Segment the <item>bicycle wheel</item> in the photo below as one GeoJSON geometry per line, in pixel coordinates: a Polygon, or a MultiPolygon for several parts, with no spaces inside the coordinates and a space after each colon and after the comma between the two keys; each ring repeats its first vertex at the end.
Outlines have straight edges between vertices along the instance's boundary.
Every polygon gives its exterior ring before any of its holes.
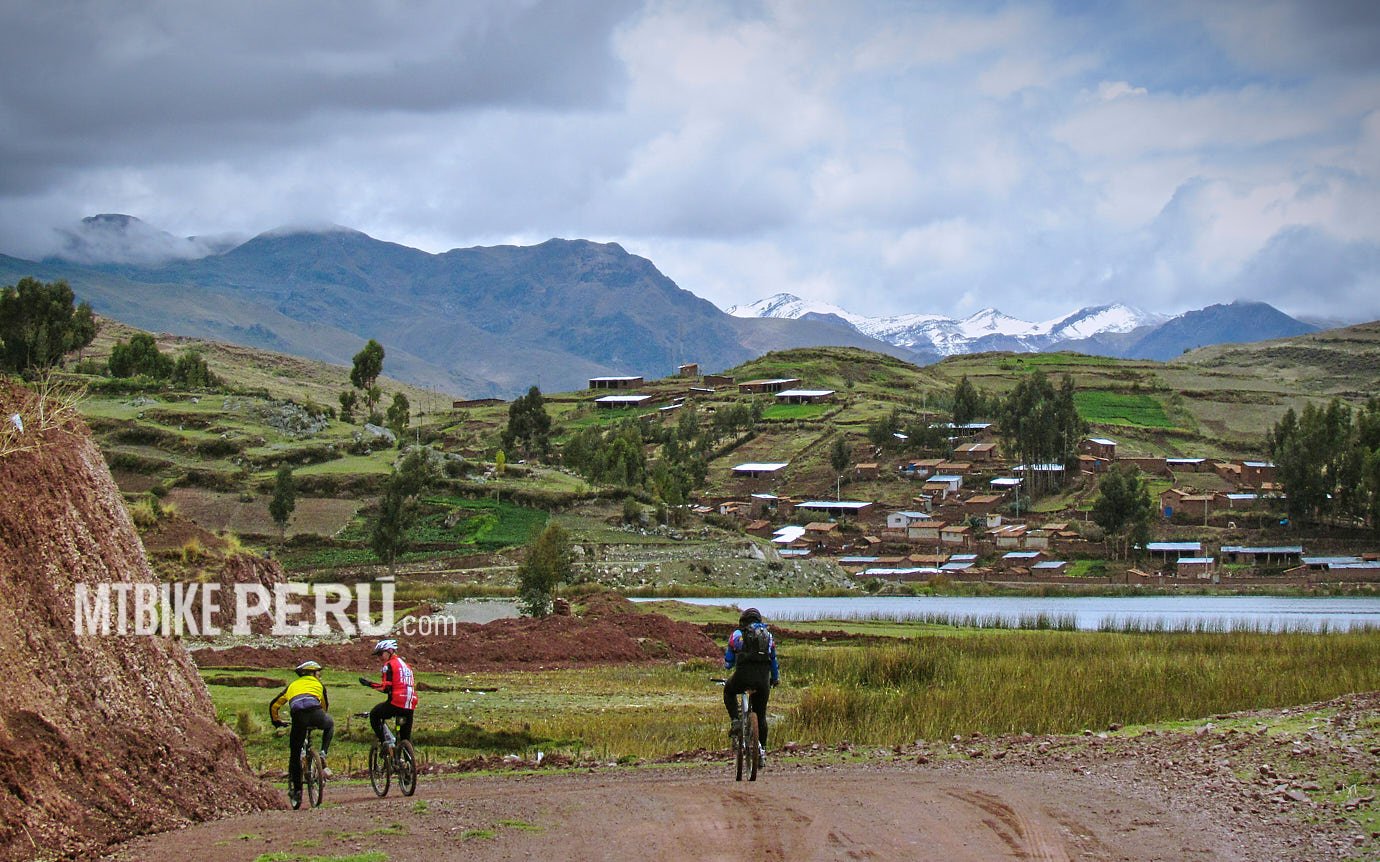
{"type": "Polygon", "coordinates": [[[745,729],[745,738],[746,755],[750,763],[749,780],[756,781],[760,763],[759,732],[758,715],[754,712],[749,711],[746,718],[745,729]]]}
{"type": "Polygon", "coordinates": [[[397,755],[398,759],[397,767],[398,785],[404,796],[411,796],[415,793],[417,784],[417,771],[414,748],[410,740],[404,740],[399,743],[397,755]]]}
{"type": "Polygon", "coordinates": [[[734,741],[736,773],[735,780],[742,782],[746,757],[746,747],[745,743],[747,735],[746,718],[750,713],[745,709],[746,699],[740,697],[739,722],[739,731],[734,741]]]}
{"type": "Polygon", "coordinates": [[[311,807],[320,807],[324,796],[324,764],[319,753],[314,750],[308,753],[304,771],[304,782],[307,795],[311,807]]]}
{"type": "Polygon", "coordinates": [[[369,761],[369,776],[371,785],[377,796],[382,797],[388,793],[391,780],[391,770],[385,752],[380,744],[376,743],[371,747],[369,761]]]}

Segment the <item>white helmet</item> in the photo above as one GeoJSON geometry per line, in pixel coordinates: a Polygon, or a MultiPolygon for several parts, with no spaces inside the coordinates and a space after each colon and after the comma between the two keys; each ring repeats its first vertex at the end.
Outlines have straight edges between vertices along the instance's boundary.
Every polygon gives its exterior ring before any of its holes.
{"type": "Polygon", "coordinates": [[[377,655],[385,651],[392,651],[397,652],[398,646],[396,639],[384,639],[377,642],[373,649],[373,654],[377,655]]]}

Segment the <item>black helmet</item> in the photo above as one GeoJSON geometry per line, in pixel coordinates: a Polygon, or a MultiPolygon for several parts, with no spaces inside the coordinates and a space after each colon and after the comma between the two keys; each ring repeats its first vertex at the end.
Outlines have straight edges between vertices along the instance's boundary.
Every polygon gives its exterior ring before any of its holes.
{"type": "Polygon", "coordinates": [[[761,623],[763,618],[757,608],[750,607],[743,610],[740,615],[739,622],[740,627],[749,625],[753,623],[761,623]]]}

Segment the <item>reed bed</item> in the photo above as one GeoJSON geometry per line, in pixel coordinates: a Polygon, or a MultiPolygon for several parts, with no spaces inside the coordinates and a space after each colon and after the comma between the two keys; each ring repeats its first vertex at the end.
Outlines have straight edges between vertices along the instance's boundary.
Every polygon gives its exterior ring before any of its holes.
{"type": "Polygon", "coordinates": [[[1033,632],[979,633],[969,638],[920,638],[901,644],[860,649],[801,648],[792,651],[788,666],[794,684],[808,686],[787,721],[792,737],[885,744],[971,733],[1068,733],[1111,726],[1194,719],[1223,712],[1309,703],[1349,692],[1380,688],[1380,637],[1369,631],[1326,633],[1205,631],[1163,633],[1033,632]]]}

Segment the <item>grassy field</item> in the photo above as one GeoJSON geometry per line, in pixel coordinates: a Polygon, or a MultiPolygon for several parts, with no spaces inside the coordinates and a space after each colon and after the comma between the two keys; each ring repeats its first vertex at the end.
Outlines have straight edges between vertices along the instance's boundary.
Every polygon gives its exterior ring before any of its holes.
{"type": "MultiPolygon", "coordinates": [[[[886,745],[948,738],[955,734],[1057,733],[1185,721],[1233,711],[1300,704],[1380,687],[1380,636],[1370,632],[1324,634],[1224,632],[1138,634],[1058,631],[994,631],[878,620],[789,625],[797,631],[850,629],[868,640],[782,638],[782,686],[773,691],[770,712],[773,742],[886,745]]],[[[418,674],[425,684],[415,737],[424,758],[445,762],[482,754],[532,754],[538,750],[611,760],[666,757],[680,750],[724,748],[722,701],[709,677],[721,675],[717,662],[700,660],[685,663],[493,674],[418,674]]],[[[264,709],[275,690],[222,685],[226,678],[260,675],[264,672],[206,670],[206,676],[219,717],[244,736],[252,764],[261,768],[282,762],[285,742],[266,727],[264,709]]],[[[340,732],[336,763],[362,764],[369,740],[367,725],[344,717],[371,706],[378,696],[357,685],[352,674],[326,671],[340,732]]],[[[723,611],[701,608],[675,612],[680,616],[723,620],[723,611]]]]}
{"type": "Polygon", "coordinates": [[[1074,400],[1080,416],[1091,423],[1106,425],[1126,425],[1145,428],[1174,428],[1159,400],[1149,395],[1142,394],[1104,391],[1081,391],[1075,393],[1074,400]]]}

